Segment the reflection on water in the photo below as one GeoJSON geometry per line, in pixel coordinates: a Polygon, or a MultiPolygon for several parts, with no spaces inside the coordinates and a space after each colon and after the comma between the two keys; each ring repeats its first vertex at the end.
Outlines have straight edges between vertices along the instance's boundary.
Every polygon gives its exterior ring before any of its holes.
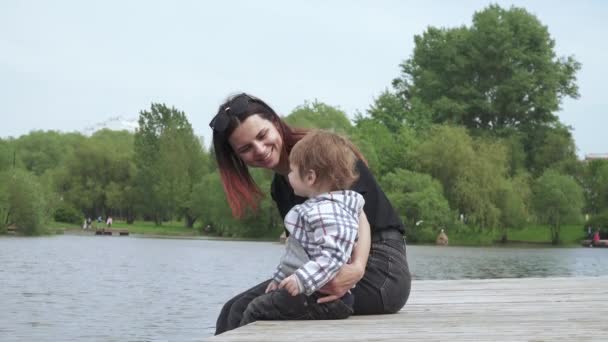
{"type": "MultiPolygon", "coordinates": [[[[36,238],[0,238],[0,341],[100,341],[198,340],[212,334],[216,318],[223,303],[233,295],[264,280],[271,275],[284,247],[277,243],[167,239],[151,239],[128,237],[59,236],[36,238]]],[[[608,257],[608,249],[566,248],[479,248],[408,246],[408,259],[415,279],[441,279],[602,275],[608,273],[608,265],[599,261],[608,257]]]]}

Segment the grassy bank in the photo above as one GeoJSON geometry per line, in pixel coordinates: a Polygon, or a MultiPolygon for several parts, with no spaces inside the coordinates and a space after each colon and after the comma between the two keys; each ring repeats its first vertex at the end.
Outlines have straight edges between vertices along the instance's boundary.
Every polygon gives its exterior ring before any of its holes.
{"type": "MultiPolygon", "coordinates": [[[[160,226],[156,226],[153,222],[147,221],[136,221],[130,225],[123,221],[115,221],[112,228],[117,229],[128,229],[131,234],[170,236],[191,237],[200,236],[214,236],[201,233],[198,228],[186,228],[183,222],[177,221],[165,222],[160,226]]],[[[453,246],[485,246],[498,245],[502,235],[500,231],[496,230],[483,230],[480,232],[468,227],[465,227],[455,231],[446,230],[449,240],[449,244],[453,246]]],[[[523,243],[536,244],[550,244],[550,240],[549,227],[545,225],[531,224],[519,229],[512,229],[508,230],[508,244],[519,244],[523,243]]],[[[585,237],[581,225],[563,225],[561,231],[562,245],[566,246],[579,245],[581,240],[585,237]]],[[[48,227],[49,232],[82,231],[81,226],[73,224],[51,222],[48,227]]],[[[275,240],[275,238],[262,237],[264,238],[248,238],[248,240],[275,240]]],[[[105,228],[105,224],[95,222],[93,227],[105,228]]],[[[434,244],[433,238],[421,243],[422,244],[434,244]]]]}
{"type": "MultiPolygon", "coordinates": [[[[114,220],[112,227],[112,229],[127,229],[131,234],[154,235],[179,236],[199,236],[199,230],[195,228],[186,228],[183,222],[175,221],[165,222],[160,226],[156,226],[154,222],[146,221],[136,221],[132,224],[127,224],[126,221],[114,220]]],[[[56,229],[61,229],[64,231],[83,231],[81,225],[54,222],[50,225],[56,229]]],[[[93,222],[91,230],[95,230],[97,228],[105,228],[107,224],[101,223],[93,222]]]]}
{"type": "MultiPolygon", "coordinates": [[[[498,230],[485,230],[481,232],[477,232],[472,229],[467,228],[452,232],[448,231],[446,232],[449,238],[450,245],[477,246],[486,246],[498,244],[503,234],[498,230]]],[[[550,244],[551,242],[549,226],[545,225],[531,224],[518,229],[509,229],[507,232],[508,244],[518,243],[543,244],[550,244]]],[[[563,246],[579,245],[581,240],[585,237],[581,225],[562,225],[560,234],[563,246]]]]}

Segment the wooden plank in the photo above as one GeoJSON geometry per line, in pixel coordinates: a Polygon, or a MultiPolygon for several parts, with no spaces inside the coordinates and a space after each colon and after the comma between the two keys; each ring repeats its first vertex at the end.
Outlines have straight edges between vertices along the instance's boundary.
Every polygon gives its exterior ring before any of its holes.
{"type": "Polygon", "coordinates": [[[208,341],[283,341],[292,340],[315,341],[467,341],[475,340],[512,341],[608,341],[608,276],[600,277],[504,279],[476,280],[414,281],[410,298],[407,305],[398,313],[393,315],[354,316],[346,320],[320,321],[264,321],[251,324],[208,339],[208,341]]]}

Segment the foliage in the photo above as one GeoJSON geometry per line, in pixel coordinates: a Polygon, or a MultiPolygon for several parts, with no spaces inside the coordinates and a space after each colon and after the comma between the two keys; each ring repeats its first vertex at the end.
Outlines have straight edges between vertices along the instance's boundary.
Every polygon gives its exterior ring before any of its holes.
{"type": "Polygon", "coordinates": [[[18,164],[22,167],[38,176],[49,170],[54,169],[63,164],[66,159],[70,157],[73,151],[84,139],[82,135],[74,133],[64,134],[54,131],[34,131],[29,134],[22,136],[14,141],[15,152],[18,164]]]}
{"type": "Polygon", "coordinates": [[[525,142],[525,146],[528,156],[527,167],[534,175],[539,176],[546,170],[550,168],[566,174],[574,175],[577,165],[576,150],[570,129],[567,127],[559,124],[551,127],[538,127],[528,134],[528,138],[525,142]]]}
{"type": "Polygon", "coordinates": [[[385,174],[398,168],[407,169],[412,169],[412,151],[417,144],[418,138],[415,132],[410,127],[403,127],[396,133],[391,133],[387,127],[375,120],[367,118],[359,118],[353,131],[351,137],[353,141],[360,149],[368,161],[370,169],[376,174],[385,174]]]}
{"type": "MultiPolygon", "coordinates": [[[[560,123],[555,113],[565,97],[578,98],[575,76],[581,65],[571,57],[557,57],[548,29],[535,16],[520,8],[505,9],[492,5],[474,14],[472,25],[452,28],[429,28],[415,39],[414,53],[404,62],[391,90],[382,91],[363,115],[356,115],[354,126],[342,109],[315,100],[296,107],[285,119],[291,126],[328,129],[350,136],[366,157],[371,170],[404,220],[409,241],[433,242],[440,228],[446,229],[452,243],[488,244],[497,239],[517,239],[529,235],[540,241],[540,228],[532,230],[524,226],[535,220],[549,224],[552,242],[559,242],[564,221],[577,221],[584,192],[585,210],[599,221],[608,203],[608,161],[582,162],[577,161],[571,128],[560,123]],[[463,221],[453,219],[462,215],[463,221]]],[[[130,222],[143,219],[167,226],[152,229],[169,233],[191,231],[195,224],[209,234],[232,237],[276,237],[284,228],[270,195],[263,199],[257,212],[248,212],[242,220],[232,218],[214,160],[195,135],[185,113],[162,104],[154,104],[140,113],[137,133],[100,130],[89,137],[80,134],[35,131],[15,139],[0,139],[0,233],[18,217],[23,228],[39,227],[46,217],[75,221],[78,212],[92,217],[112,215],[130,222]],[[173,229],[176,219],[185,223],[185,229],[173,229]]],[[[273,173],[255,168],[251,173],[262,189],[270,189],[273,173]]]]}
{"type": "Polygon", "coordinates": [[[586,199],[586,211],[594,215],[600,213],[606,208],[608,208],[608,160],[590,160],[584,167],[583,177],[582,181],[585,191],[584,191],[586,199]]]}
{"type": "Polygon", "coordinates": [[[585,232],[587,231],[587,227],[591,227],[593,233],[598,229],[600,230],[600,234],[602,238],[608,238],[608,208],[600,213],[597,214],[590,217],[588,221],[585,224],[585,232]]]}
{"type": "Polygon", "coordinates": [[[550,227],[551,240],[554,245],[560,243],[560,228],[562,224],[569,223],[576,223],[581,221],[581,211],[583,204],[583,196],[582,189],[572,177],[561,174],[554,170],[547,170],[536,181],[533,188],[532,203],[537,216],[542,223],[547,223],[550,227]]]}
{"type": "Polygon", "coordinates": [[[529,185],[524,182],[521,178],[515,179],[517,180],[505,179],[500,185],[497,192],[496,192],[494,200],[500,212],[499,222],[497,226],[500,228],[502,242],[507,242],[508,238],[508,228],[515,229],[523,227],[528,217],[526,207],[526,201],[529,195],[529,185]]]}
{"type": "MultiPolygon", "coordinates": [[[[388,131],[394,134],[398,132],[404,125],[411,123],[414,120],[408,120],[409,113],[406,108],[406,104],[404,103],[403,98],[385,89],[374,102],[367,111],[371,120],[383,125],[388,129],[388,131]]],[[[356,120],[360,122],[363,118],[360,115],[356,120]]]]}
{"type": "Polygon", "coordinates": [[[443,190],[440,183],[428,175],[401,169],[398,169],[383,176],[380,182],[392,204],[395,209],[401,216],[406,226],[406,233],[409,240],[414,242],[420,239],[424,240],[423,236],[417,236],[423,234],[425,228],[430,228],[437,232],[439,228],[443,228],[453,220],[454,215],[450,209],[447,201],[443,195],[443,190]]]}
{"type": "Polygon", "coordinates": [[[307,128],[316,128],[329,130],[344,134],[349,132],[352,126],[344,111],[336,107],[331,106],[316,100],[312,102],[306,102],[302,105],[295,108],[285,119],[288,124],[294,127],[307,128]]]}
{"type": "Polygon", "coordinates": [[[57,208],[54,213],[53,217],[56,222],[60,222],[78,224],[82,223],[84,219],[83,215],[76,209],[70,206],[66,205],[62,205],[57,208]]]}
{"type": "Polygon", "coordinates": [[[10,208],[8,188],[11,173],[8,171],[4,171],[0,170],[0,234],[5,233],[9,223],[10,215],[10,208]]]}
{"type": "Polygon", "coordinates": [[[7,140],[0,139],[0,172],[7,170],[11,168],[13,163],[14,149],[13,145],[11,141],[7,140]]]}
{"type": "Polygon", "coordinates": [[[126,186],[132,182],[133,165],[132,160],[132,153],[133,139],[132,134],[125,131],[120,132],[116,131],[103,130],[94,134],[91,138],[87,139],[77,146],[65,162],[64,166],[55,173],[55,179],[57,191],[72,207],[80,209],[84,215],[95,217],[100,215],[104,216],[112,214],[112,206],[119,202],[112,196],[113,203],[108,201],[108,196],[117,184],[126,186]]]}
{"type": "Polygon", "coordinates": [[[195,137],[191,126],[184,113],[174,108],[169,108],[163,104],[152,104],[150,111],[140,111],[139,128],[135,136],[134,146],[135,150],[135,164],[137,168],[135,184],[140,201],[139,209],[147,216],[152,218],[159,225],[166,219],[178,214],[185,215],[188,226],[192,226],[196,218],[191,216],[190,200],[195,184],[200,181],[203,171],[203,152],[199,140],[195,137]]]}
{"type": "Polygon", "coordinates": [[[43,224],[47,218],[45,216],[47,203],[40,185],[35,177],[31,174],[22,170],[16,170],[8,172],[8,181],[6,187],[6,201],[9,210],[3,209],[5,217],[6,226],[14,225],[22,233],[26,235],[33,235],[41,233],[43,229],[43,224]]]}
{"type": "Polygon", "coordinates": [[[555,113],[564,97],[578,97],[578,88],[575,83],[575,75],[581,65],[572,57],[556,57],[554,50],[555,43],[550,36],[547,28],[535,16],[520,8],[513,7],[506,10],[497,5],[492,5],[474,14],[472,26],[446,29],[430,27],[421,35],[414,36],[415,46],[413,56],[401,65],[402,76],[394,80],[393,85],[413,112],[427,112],[432,122],[458,124],[473,129],[499,131],[505,128],[523,128],[556,123],[558,119],[555,113]]]}

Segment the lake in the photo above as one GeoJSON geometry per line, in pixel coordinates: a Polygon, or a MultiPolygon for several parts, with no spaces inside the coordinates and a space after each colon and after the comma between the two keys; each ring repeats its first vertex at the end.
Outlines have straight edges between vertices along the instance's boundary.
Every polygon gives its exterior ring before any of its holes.
{"type": "MultiPolygon", "coordinates": [[[[136,237],[59,235],[51,237],[24,238],[18,237],[0,237],[0,341],[198,341],[213,334],[215,321],[223,303],[235,294],[270,277],[283,250],[280,243],[191,239],[161,239],[136,237]]],[[[595,276],[608,274],[608,248],[519,248],[505,247],[485,248],[463,247],[408,246],[408,258],[414,279],[437,279],[595,276]]]]}

